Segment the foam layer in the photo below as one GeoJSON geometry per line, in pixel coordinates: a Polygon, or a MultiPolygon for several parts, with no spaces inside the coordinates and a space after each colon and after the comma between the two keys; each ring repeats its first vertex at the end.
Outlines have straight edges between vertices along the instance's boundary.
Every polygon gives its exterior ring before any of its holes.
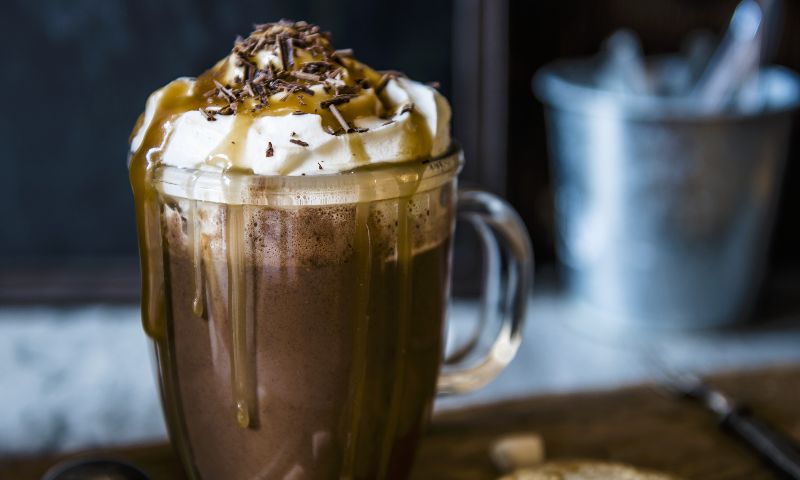
{"type": "MultiPolygon", "coordinates": [[[[365,221],[369,226],[373,254],[389,261],[396,259],[399,240],[400,215],[404,208],[408,214],[407,221],[412,253],[418,253],[436,246],[449,239],[453,228],[454,194],[450,183],[435,189],[417,193],[408,200],[392,199],[364,204],[361,208],[357,204],[284,208],[257,206],[236,207],[242,209],[245,260],[249,263],[266,266],[301,265],[310,267],[340,263],[351,259],[355,253],[354,233],[360,221],[365,221]]],[[[164,210],[165,235],[169,236],[168,244],[176,250],[172,254],[191,255],[194,241],[201,242],[204,261],[227,261],[226,231],[228,219],[228,206],[216,203],[167,197],[164,210]],[[192,221],[199,221],[198,238],[192,238],[192,221]]]]}

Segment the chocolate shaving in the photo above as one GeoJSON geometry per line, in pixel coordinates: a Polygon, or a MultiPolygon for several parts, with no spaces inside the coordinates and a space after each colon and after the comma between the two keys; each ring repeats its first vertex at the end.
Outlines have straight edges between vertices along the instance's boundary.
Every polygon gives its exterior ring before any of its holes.
{"type": "Polygon", "coordinates": [[[287,48],[288,48],[286,44],[285,39],[283,35],[278,35],[276,41],[276,46],[279,57],[281,61],[281,69],[286,71],[290,70],[287,48]]]}
{"type": "Polygon", "coordinates": [[[320,108],[327,108],[334,105],[338,105],[343,104],[348,102],[352,99],[358,96],[355,94],[341,94],[343,95],[338,95],[330,99],[320,102],[320,108]]]}
{"type": "Polygon", "coordinates": [[[354,86],[342,85],[338,85],[334,87],[336,95],[350,95],[357,96],[356,94],[360,91],[358,86],[354,86]]]}
{"type": "Polygon", "coordinates": [[[284,43],[286,46],[286,58],[288,63],[284,64],[286,66],[285,70],[290,70],[294,64],[294,38],[285,38],[284,43]]]}
{"type": "Polygon", "coordinates": [[[226,98],[231,101],[235,101],[236,97],[231,90],[228,89],[215,79],[213,81],[217,88],[218,94],[226,98]]]}
{"type": "Polygon", "coordinates": [[[251,84],[255,84],[259,86],[266,82],[270,80],[269,70],[258,70],[255,74],[251,84]]]}
{"type": "Polygon", "coordinates": [[[397,70],[383,70],[379,72],[383,75],[387,75],[393,78],[407,78],[407,76],[404,72],[397,70]]]}
{"type": "Polygon", "coordinates": [[[352,49],[338,49],[333,52],[333,55],[341,57],[352,57],[354,53],[352,49]]]}
{"type": "Polygon", "coordinates": [[[292,138],[292,139],[288,140],[292,143],[303,147],[308,147],[309,145],[308,143],[301,140],[292,138]]]}
{"type": "Polygon", "coordinates": [[[244,85],[243,90],[245,94],[250,97],[256,97],[256,95],[252,87],[252,82],[249,82],[244,85]]]}
{"type": "Polygon", "coordinates": [[[330,105],[328,108],[346,133],[350,128],[348,124],[342,116],[338,110],[335,105],[330,105]]]}
{"type": "Polygon", "coordinates": [[[214,114],[203,108],[199,108],[199,110],[205,117],[207,121],[216,121],[214,114]]]}
{"type": "Polygon", "coordinates": [[[274,150],[271,140],[269,143],[268,141],[268,146],[266,152],[266,157],[272,157],[274,154],[274,150]]]}
{"type": "Polygon", "coordinates": [[[301,72],[313,74],[321,74],[331,70],[335,67],[329,62],[325,61],[312,61],[304,64],[301,68],[301,72]]]}
{"type": "Polygon", "coordinates": [[[295,71],[291,73],[293,77],[301,80],[305,80],[318,83],[321,83],[324,78],[319,75],[302,71],[295,71]]]}
{"type": "Polygon", "coordinates": [[[291,93],[296,93],[300,92],[312,96],[316,93],[306,86],[296,82],[293,82],[281,79],[277,79],[270,82],[271,86],[276,89],[286,90],[291,93]]]}
{"type": "Polygon", "coordinates": [[[404,73],[398,71],[390,70],[381,72],[382,74],[381,78],[378,84],[375,88],[375,93],[379,94],[383,91],[390,80],[401,77],[405,77],[404,73]]]}

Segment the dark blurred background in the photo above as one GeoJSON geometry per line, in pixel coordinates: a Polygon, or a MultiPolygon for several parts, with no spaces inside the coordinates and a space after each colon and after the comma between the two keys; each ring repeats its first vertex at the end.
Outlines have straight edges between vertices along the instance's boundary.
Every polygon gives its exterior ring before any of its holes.
{"type": "MultiPolygon", "coordinates": [[[[455,131],[469,155],[463,179],[506,195],[523,216],[532,235],[541,265],[554,263],[551,193],[542,112],[529,87],[532,74],[543,64],[558,57],[593,54],[606,36],[619,27],[628,27],[640,34],[646,53],[677,51],[688,32],[705,27],[719,34],[725,27],[737,0],[570,0],[548,1],[496,0],[405,0],[399,9],[396,3],[343,0],[235,0],[4,0],[0,20],[0,60],[3,66],[4,115],[0,115],[0,140],[6,152],[0,182],[0,301],[69,300],[70,295],[93,295],[106,300],[129,300],[137,295],[136,246],[132,202],[126,167],[128,135],[149,93],[176,77],[197,74],[228,53],[236,34],[246,35],[254,22],[272,21],[283,17],[317,22],[334,33],[335,46],[354,48],[359,58],[378,69],[398,69],[421,81],[440,81],[443,93],[453,101],[455,131]]],[[[772,271],[791,271],[800,267],[800,232],[792,213],[800,211],[800,193],[791,187],[800,179],[800,167],[795,164],[800,140],[796,126],[771,258],[772,271]]],[[[800,23],[800,1],[784,2],[784,32],[776,62],[800,71],[800,23]]],[[[468,278],[479,267],[465,264],[461,266],[468,278]]]]}

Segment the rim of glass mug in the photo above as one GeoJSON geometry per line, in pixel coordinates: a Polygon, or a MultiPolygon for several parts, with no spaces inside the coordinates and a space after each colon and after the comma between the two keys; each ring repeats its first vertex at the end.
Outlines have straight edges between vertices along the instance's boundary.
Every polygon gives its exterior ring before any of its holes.
{"type": "Polygon", "coordinates": [[[350,171],[329,174],[301,176],[271,175],[182,168],[166,165],[160,165],[154,168],[151,183],[163,194],[173,197],[235,205],[292,206],[316,206],[360,203],[398,198],[433,189],[447,183],[457,176],[463,166],[464,156],[460,145],[454,140],[446,152],[434,158],[399,162],[386,162],[366,165],[350,171]]]}
{"type": "MultiPolygon", "coordinates": [[[[800,74],[782,66],[766,66],[761,68],[758,77],[758,91],[761,98],[761,108],[751,109],[727,109],[720,111],[709,112],[698,108],[695,100],[690,97],[673,97],[616,92],[599,89],[591,83],[601,61],[595,57],[586,57],[557,60],[544,66],[534,75],[532,82],[533,91],[542,103],[548,107],[577,113],[637,120],[724,122],[784,114],[800,107],[800,74]]],[[[671,54],[650,58],[647,65],[648,71],[659,71],[682,61],[671,54]]]]}

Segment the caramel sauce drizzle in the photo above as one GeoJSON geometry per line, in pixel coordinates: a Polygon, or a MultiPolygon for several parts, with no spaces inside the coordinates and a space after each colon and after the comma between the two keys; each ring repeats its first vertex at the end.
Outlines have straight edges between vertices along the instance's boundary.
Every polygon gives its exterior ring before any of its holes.
{"type": "Polygon", "coordinates": [[[410,308],[414,299],[412,298],[411,277],[413,246],[413,237],[411,233],[411,199],[416,193],[420,183],[425,165],[408,168],[408,173],[400,175],[397,180],[400,191],[400,197],[397,201],[398,226],[396,247],[399,295],[397,325],[397,348],[394,361],[395,369],[393,381],[393,389],[387,415],[387,424],[382,444],[379,468],[379,478],[386,478],[387,475],[402,405],[403,388],[406,382],[406,360],[410,338],[409,326],[410,322],[410,308]]]}
{"type": "Polygon", "coordinates": [[[357,204],[356,208],[354,253],[357,263],[357,272],[355,299],[353,370],[351,374],[349,424],[344,428],[348,435],[345,441],[346,445],[341,478],[354,478],[355,458],[358,446],[359,429],[363,407],[367,368],[367,349],[369,325],[369,313],[373,256],[372,235],[369,224],[370,204],[362,202],[357,204]]]}
{"type": "MultiPolygon", "coordinates": [[[[192,312],[196,317],[201,318],[204,312],[204,303],[205,299],[203,269],[202,246],[201,218],[199,210],[199,202],[196,200],[189,200],[187,214],[187,232],[189,247],[191,250],[193,271],[194,271],[192,288],[194,292],[192,304],[192,312]]],[[[187,190],[193,198],[196,196],[195,188],[199,177],[199,171],[193,174],[190,178],[187,186],[187,190]]]]}
{"type": "Polygon", "coordinates": [[[228,251],[228,312],[232,330],[231,367],[233,394],[237,424],[243,428],[250,426],[253,407],[250,401],[251,393],[255,387],[254,373],[250,367],[249,342],[248,333],[252,334],[253,308],[253,300],[246,270],[243,235],[244,229],[244,207],[240,205],[228,205],[226,222],[227,232],[226,242],[228,251]]]}

